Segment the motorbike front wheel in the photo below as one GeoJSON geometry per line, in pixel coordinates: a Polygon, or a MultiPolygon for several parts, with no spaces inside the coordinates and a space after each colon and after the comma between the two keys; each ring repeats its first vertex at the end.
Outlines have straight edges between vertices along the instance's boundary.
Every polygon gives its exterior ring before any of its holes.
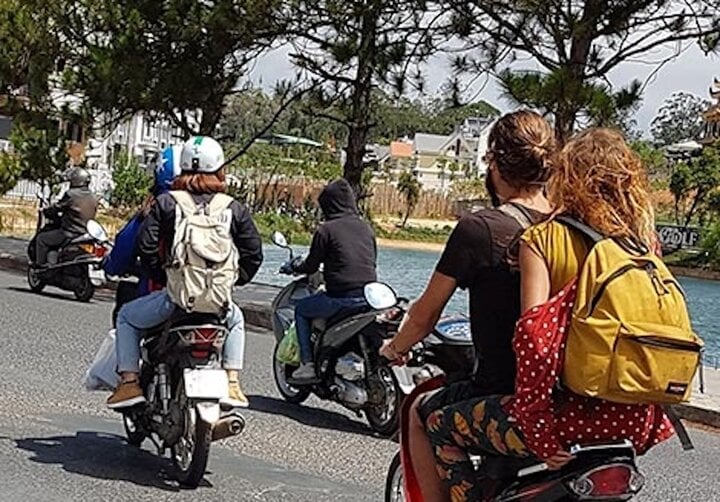
{"type": "Polygon", "coordinates": [[[398,452],[393,458],[387,473],[385,489],[385,502],[404,502],[405,500],[403,485],[403,476],[402,467],[400,459],[400,453],[398,452]]]}
{"type": "Polygon", "coordinates": [[[273,374],[277,389],[285,400],[286,401],[293,404],[300,404],[306,400],[310,394],[310,390],[307,388],[298,388],[294,387],[287,382],[288,373],[293,367],[285,364],[279,361],[276,356],[279,344],[276,343],[275,349],[273,353],[273,374]]]}
{"type": "Polygon", "coordinates": [[[373,430],[384,436],[392,436],[396,431],[399,424],[400,410],[404,395],[390,367],[383,365],[377,367],[375,378],[377,380],[371,385],[372,391],[375,395],[374,404],[370,404],[365,410],[365,414],[368,421],[373,430]]]}
{"type": "Polygon", "coordinates": [[[128,444],[133,446],[140,447],[146,437],[145,433],[140,430],[137,426],[133,419],[127,414],[123,414],[123,423],[127,439],[128,444]]]}
{"type": "MultiPolygon", "coordinates": [[[[191,488],[196,488],[203,479],[208,462],[210,446],[212,439],[212,426],[200,418],[196,410],[186,399],[182,399],[183,417],[184,422],[183,433],[177,442],[171,449],[172,457],[177,473],[176,478],[181,485],[191,488]]],[[[182,392],[184,397],[184,384],[181,380],[182,392]]]]}
{"type": "Polygon", "coordinates": [[[45,284],[40,278],[36,268],[29,264],[27,271],[27,278],[29,287],[31,291],[37,293],[41,292],[44,288],[45,284]]]}

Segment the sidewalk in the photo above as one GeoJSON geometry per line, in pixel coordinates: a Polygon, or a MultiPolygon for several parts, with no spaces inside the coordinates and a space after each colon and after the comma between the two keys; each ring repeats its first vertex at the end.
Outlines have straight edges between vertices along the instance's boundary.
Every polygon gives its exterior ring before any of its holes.
{"type": "MultiPolygon", "coordinates": [[[[713,427],[720,428],[720,370],[706,368],[703,373],[705,384],[705,393],[701,394],[699,390],[699,374],[696,379],[692,399],[690,403],[677,406],[676,411],[681,418],[713,427]]],[[[272,330],[271,307],[272,301],[279,291],[279,287],[265,284],[252,283],[235,290],[235,301],[243,309],[247,324],[272,330]]],[[[27,267],[26,249],[27,241],[19,239],[0,237],[0,269],[25,271],[27,267]]],[[[114,283],[108,283],[109,289],[114,289],[114,283]]],[[[265,333],[272,334],[271,330],[265,333]]]]}
{"type": "MultiPolygon", "coordinates": [[[[235,289],[235,300],[242,309],[248,324],[268,329],[272,328],[270,304],[279,291],[278,286],[254,283],[235,289]]],[[[25,273],[28,263],[26,252],[28,240],[10,238],[0,236],[0,269],[21,271],[25,273]]],[[[115,289],[115,283],[109,281],[105,287],[109,289],[115,289]]]]}

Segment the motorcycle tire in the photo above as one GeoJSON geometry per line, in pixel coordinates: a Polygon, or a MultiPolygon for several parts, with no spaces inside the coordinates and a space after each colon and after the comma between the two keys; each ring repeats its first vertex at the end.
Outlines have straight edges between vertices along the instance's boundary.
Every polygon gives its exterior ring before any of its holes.
{"type": "Polygon", "coordinates": [[[136,447],[140,447],[143,442],[146,438],[146,434],[140,431],[130,416],[123,414],[123,423],[126,436],[128,444],[136,447]]]}
{"type": "Polygon", "coordinates": [[[73,292],[77,300],[83,302],[89,302],[94,295],[95,289],[88,275],[87,274],[81,278],[80,283],[73,292]]]}
{"type": "Polygon", "coordinates": [[[296,388],[290,385],[287,381],[287,373],[292,367],[277,360],[276,355],[278,348],[277,342],[273,354],[273,374],[277,389],[285,401],[294,404],[300,404],[308,398],[311,392],[308,388],[296,388]]]}
{"type": "Polygon", "coordinates": [[[403,478],[402,467],[400,459],[400,451],[393,458],[393,459],[388,470],[385,486],[385,502],[404,502],[405,500],[403,485],[403,478]]]}
{"type": "Polygon", "coordinates": [[[38,293],[42,291],[46,285],[39,277],[36,270],[32,266],[28,266],[27,273],[27,279],[30,290],[35,293],[38,293]]]}
{"type": "Polygon", "coordinates": [[[206,471],[212,437],[212,426],[200,418],[195,410],[186,406],[185,411],[185,430],[182,436],[171,449],[173,463],[176,471],[176,478],[180,485],[189,488],[197,488],[204,477],[206,471]],[[185,443],[190,443],[189,451],[183,454],[179,448],[185,443]]]}
{"type": "Polygon", "coordinates": [[[405,396],[396,379],[391,368],[387,366],[382,365],[377,368],[378,376],[385,387],[385,410],[379,411],[377,406],[369,406],[365,408],[365,416],[372,429],[382,436],[389,437],[393,435],[397,431],[399,424],[401,406],[405,396]],[[390,391],[390,395],[387,395],[387,391],[390,391]]]}

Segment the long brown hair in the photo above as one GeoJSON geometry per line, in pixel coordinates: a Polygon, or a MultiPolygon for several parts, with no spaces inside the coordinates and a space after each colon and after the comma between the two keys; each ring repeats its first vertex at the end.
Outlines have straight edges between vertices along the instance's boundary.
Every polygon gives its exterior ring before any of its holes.
{"type": "Polygon", "coordinates": [[[638,155],[633,152],[619,131],[603,128],[594,128],[585,131],[572,138],[561,151],[559,165],[552,176],[549,192],[549,198],[559,210],[581,220],[599,232],[607,236],[630,238],[649,246],[654,243],[654,213],[649,194],[649,184],[646,172],[638,155]]]}
{"type": "Polygon", "coordinates": [[[205,194],[224,193],[227,188],[224,169],[221,169],[214,173],[198,173],[184,172],[174,180],[171,190],[180,190],[187,191],[194,194],[205,194]]]}
{"type": "Polygon", "coordinates": [[[503,180],[514,188],[519,189],[543,185],[548,179],[554,164],[557,144],[554,131],[550,125],[542,116],[535,112],[527,110],[522,110],[504,115],[493,126],[489,134],[488,143],[487,160],[494,162],[503,180]]]}

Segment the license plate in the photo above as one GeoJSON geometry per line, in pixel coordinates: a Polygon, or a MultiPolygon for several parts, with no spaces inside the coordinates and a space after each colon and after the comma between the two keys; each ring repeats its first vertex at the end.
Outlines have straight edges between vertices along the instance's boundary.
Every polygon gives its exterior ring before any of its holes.
{"type": "Polygon", "coordinates": [[[184,377],[186,396],[190,398],[220,399],[228,396],[228,380],[226,371],[221,369],[184,369],[184,377]]]}
{"type": "Polygon", "coordinates": [[[88,265],[89,278],[90,278],[92,285],[99,286],[105,283],[106,279],[104,271],[101,269],[99,269],[92,265],[88,265]]]}

